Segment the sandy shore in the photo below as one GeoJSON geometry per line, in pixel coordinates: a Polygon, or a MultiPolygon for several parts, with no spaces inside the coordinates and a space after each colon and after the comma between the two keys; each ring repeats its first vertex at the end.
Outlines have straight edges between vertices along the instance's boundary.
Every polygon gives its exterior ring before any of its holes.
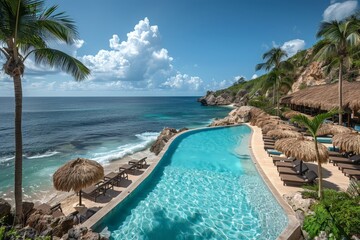
{"type": "MultiPolygon", "coordinates": [[[[80,210],[80,212],[84,212],[89,208],[101,208],[111,201],[115,197],[125,190],[129,185],[137,180],[141,175],[142,171],[139,170],[138,174],[135,175],[129,174],[129,179],[122,185],[113,189],[108,190],[105,196],[99,196],[97,199],[97,203],[91,200],[84,197],[82,198],[82,202],[86,207],[80,208],[76,206],[80,198],[73,192],[60,192],[53,189],[48,193],[46,197],[41,200],[37,199],[34,200],[35,204],[38,205],[44,202],[46,202],[51,205],[61,203],[62,208],[65,215],[66,215],[76,210],[80,210]]],[[[105,174],[118,170],[119,165],[124,164],[133,159],[140,159],[144,157],[147,157],[146,161],[151,164],[155,157],[155,154],[151,152],[147,149],[124,157],[120,159],[114,160],[110,162],[103,165],[105,174]]]]}

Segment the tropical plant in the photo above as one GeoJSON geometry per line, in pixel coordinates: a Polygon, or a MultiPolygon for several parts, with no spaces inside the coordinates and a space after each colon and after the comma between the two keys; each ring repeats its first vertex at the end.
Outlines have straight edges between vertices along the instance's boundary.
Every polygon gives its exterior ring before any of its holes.
{"type": "Polygon", "coordinates": [[[77,80],[83,80],[90,74],[90,70],[75,58],[59,50],[49,48],[47,44],[51,41],[63,42],[67,44],[72,44],[77,38],[77,31],[73,21],[63,12],[57,13],[57,6],[53,6],[46,8],[43,0],[0,0],[0,41],[3,45],[0,50],[5,59],[3,67],[5,73],[13,79],[15,96],[15,187],[14,191],[15,197],[15,206],[16,212],[15,222],[20,223],[22,212],[22,82],[21,78],[24,74],[25,64],[31,55],[34,57],[36,63],[58,68],[72,75],[77,80]]]}
{"type": "Polygon", "coordinates": [[[330,22],[326,21],[322,22],[317,33],[317,37],[322,39],[314,48],[315,59],[326,62],[327,67],[330,69],[337,68],[338,72],[339,96],[339,124],[342,124],[343,104],[343,89],[342,91],[343,74],[345,70],[344,66],[348,66],[352,65],[353,58],[355,50],[360,44],[360,23],[358,18],[355,15],[342,21],[335,20],[330,22]]]}
{"type": "Polygon", "coordinates": [[[307,128],[307,130],[313,138],[315,146],[316,155],[316,159],[318,167],[318,177],[319,179],[318,184],[319,186],[318,191],[318,195],[320,199],[323,199],[322,175],[322,168],[320,159],[319,154],[317,138],[317,132],[321,126],[325,119],[332,117],[336,112],[335,110],[329,112],[320,114],[316,116],[312,119],[310,119],[306,116],[301,114],[294,116],[291,120],[291,121],[303,126],[307,128]]]}
{"type": "Polygon", "coordinates": [[[287,72],[293,68],[293,65],[289,62],[283,60],[287,57],[287,53],[282,49],[277,47],[269,50],[268,52],[264,53],[262,57],[265,62],[256,65],[255,69],[258,70],[263,69],[270,72],[268,75],[267,82],[264,86],[267,90],[271,84],[272,85],[273,93],[273,102],[274,106],[277,102],[277,113],[279,108],[278,104],[279,88],[284,84],[288,82],[288,79],[286,78],[287,72]]]}
{"type": "MultiPolygon", "coordinates": [[[[303,227],[312,239],[322,231],[325,231],[329,237],[329,239],[350,239],[351,235],[358,234],[360,230],[360,221],[359,217],[360,212],[359,197],[353,197],[345,192],[340,192],[330,189],[324,189],[324,199],[312,206],[313,214],[306,216],[303,227]]],[[[306,194],[313,191],[305,191],[306,194]]]]}

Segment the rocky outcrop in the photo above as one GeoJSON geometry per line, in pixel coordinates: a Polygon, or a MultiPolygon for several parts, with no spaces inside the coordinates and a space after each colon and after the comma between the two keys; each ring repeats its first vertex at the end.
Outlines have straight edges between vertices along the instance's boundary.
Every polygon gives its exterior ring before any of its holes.
{"type": "Polygon", "coordinates": [[[3,219],[1,218],[6,217],[10,215],[11,207],[11,206],[8,202],[1,198],[0,199],[0,219],[3,219]]]}
{"type": "Polygon", "coordinates": [[[215,94],[217,93],[210,91],[209,90],[205,96],[197,100],[203,105],[206,106],[225,105],[228,105],[232,103],[235,97],[231,92],[228,92],[226,91],[218,95],[215,94]]]}
{"type": "Polygon", "coordinates": [[[212,126],[222,126],[238,124],[242,123],[247,122],[250,120],[250,109],[254,108],[250,106],[242,106],[231,111],[228,115],[228,116],[222,119],[218,119],[214,121],[209,125],[212,126]]]}
{"type": "Polygon", "coordinates": [[[179,131],[173,128],[164,128],[160,134],[157,139],[153,144],[150,149],[150,151],[155,153],[157,155],[159,154],[167,142],[174,136],[179,133],[183,131],[188,130],[187,128],[180,129],[179,131]]]}
{"type": "Polygon", "coordinates": [[[306,216],[313,213],[311,210],[311,206],[316,202],[314,199],[310,198],[303,198],[301,193],[299,192],[295,192],[294,194],[286,195],[284,195],[284,198],[290,206],[291,206],[295,213],[296,217],[302,225],[305,217],[306,216]]]}
{"type": "Polygon", "coordinates": [[[309,66],[305,68],[297,79],[292,86],[292,87],[291,91],[294,92],[298,91],[309,86],[313,86],[327,84],[328,80],[323,72],[322,68],[322,64],[319,62],[312,62],[309,66]]]}

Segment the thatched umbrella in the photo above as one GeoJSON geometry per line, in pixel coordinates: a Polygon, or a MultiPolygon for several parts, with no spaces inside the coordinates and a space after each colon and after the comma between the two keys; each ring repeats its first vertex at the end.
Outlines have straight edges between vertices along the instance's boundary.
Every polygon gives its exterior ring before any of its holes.
{"type": "Polygon", "coordinates": [[[267,119],[260,119],[256,122],[256,126],[257,126],[261,128],[266,125],[269,124],[277,125],[281,123],[282,122],[276,119],[269,118],[267,119]]]}
{"type": "Polygon", "coordinates": [[[275,129],[273,130],[269,130],[271,131],[267,132],[267,136],[268,136],[279,139],[280,138],[297,138],[302,137],[302,134],[298,132],[290,130],[275,129]]]}
{"type": "Polygon", "coordinates": [[[351,131],[351,129],[340,125],[329,124],[327,123],[323,123],[317,132],[317,136],[328,135],[333,135],[341,133],[350,133],[351,131]]]}
{"type": "MultiPolygon", "coordinates": [[[[317,161],[315,145],[314,141],[302,137],[300,138],[283,138],[276,141],[274,147],[275,149],[284,153],[288,157],[293,157],[302,161],[307,162],[313,162],[317,161]]],[[[323,163],[327,162],[329,156],[327,147],[322,144],[318,142],[319,158],[319,162],[323,163]]],[[[300,168],[300,172],[302,172],[302,162],[301,163],[300,168]]]]}
{"type": "Polygon", "coordinates": [[[79,193],[79,204],[81,207],[81,189],[86,188],[96,183],[104,177],[104,169],[99,163],[95,161],[82,158],[78,158],[68,162],[61,167],[54,173],[53,178],[53,182],[55,189],[62,191],[66,191],[68,192],[72,190],[79,193]]]}
{"type": "Polygon", "coordinates": [[[295,131],[296,129],[295,127],[287,124],[281,123],[277,124],[269,124],[262,127],[262,132],[265,134],[269,132],[271,130],[279,129],[282,130],[290,130],[295,131]]]}
{"type": "Polygon", "coordinates": [[[285,112],[281,115],[284,117],[288,119],[290,119],[295,116],[298,115],[303,115],[311,119],[314,117],[310,117],[312,116],[296,111],[292,110],[290,110],[285,112]]]}
{"type": "Polygon", "coordinates": [[[353,133],[347,133],[337,134],[333,136],[333,144],[334,146],[338,146],[341,150],[348,152],[353,152],[357,154],[360,154],[360,134],[356,132],[351,132],[353,133]]]}

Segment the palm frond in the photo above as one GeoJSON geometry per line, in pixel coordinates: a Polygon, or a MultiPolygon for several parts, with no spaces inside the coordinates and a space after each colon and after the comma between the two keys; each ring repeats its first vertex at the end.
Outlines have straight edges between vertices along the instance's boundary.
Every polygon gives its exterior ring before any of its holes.
{"type": "Polygon", "coordinates": [[[77,30],[73,20],[68,17],[64,12],[56,13],[58,7],[55,5],[43,11],[38,20],[39,28],[48,31],[48,37],[54,37],[54,38],[65,42],[68,44],[72,44],[77,37],[77,30]]]}
{"type": "Polygon", "coordinates": [[[35,56],[35,60],[37,64],[44,64],[48,65],[52,67],[58,67],[62,70],[70,74],[78,81],[85,79],[90,75],[90,70],[77,59],[61,51],[54,49],[46,48],[44,49],[38,49],[34,50],[35,56]]]}

